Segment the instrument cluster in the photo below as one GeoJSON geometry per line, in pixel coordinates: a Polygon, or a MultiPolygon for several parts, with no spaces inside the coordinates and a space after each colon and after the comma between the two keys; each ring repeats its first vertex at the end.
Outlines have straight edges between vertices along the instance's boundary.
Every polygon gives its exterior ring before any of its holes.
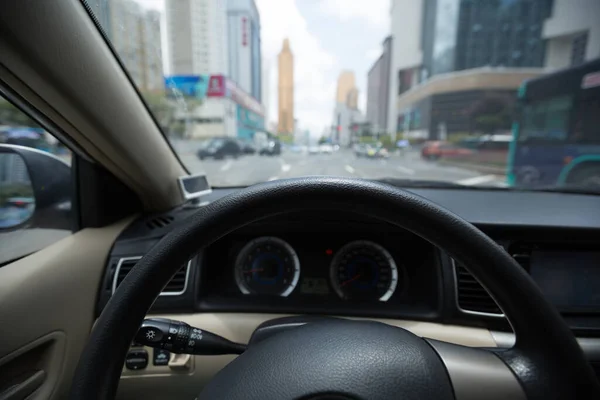
{"type": "MultiPolygon", "coordinates": [[[[327,274],[321,274],[321,277],[305,277],[300,290],[306,293],[327,291],[326,284],[343,300],[375,300],[384,302],[390,299],[397,289],[403,287],[406,279],[403,267],[399,268],[394,259],[386,249],[377,243],[367,240],[357,240],[346,244],[336,252],[325,250],[326,254],[331,253],[332,257],[327,274]]],[[[296,290],[302,275],[302,265],[296,252],[292,246],[281,238],[270,236],[264,236],[249,241],[241,250],[236,258],[234,275],[237,286],[242,294],[267,295],[287,297],[296,290]]]]}

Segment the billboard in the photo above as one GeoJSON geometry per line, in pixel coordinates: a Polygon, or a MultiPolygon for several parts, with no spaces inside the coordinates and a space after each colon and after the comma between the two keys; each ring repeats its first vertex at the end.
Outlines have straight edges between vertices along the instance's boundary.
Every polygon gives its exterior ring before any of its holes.
{"type": "Polygon", "coordinates": [[[191,97],[201,99],[205,98],[207,94],[209,81],[210,77],[207,75],[175,75],[171,76],[165,76],[164,80],[167,94],[170,97],[175,97],[178,95],[182,95],[186,97],[191,97]]]}

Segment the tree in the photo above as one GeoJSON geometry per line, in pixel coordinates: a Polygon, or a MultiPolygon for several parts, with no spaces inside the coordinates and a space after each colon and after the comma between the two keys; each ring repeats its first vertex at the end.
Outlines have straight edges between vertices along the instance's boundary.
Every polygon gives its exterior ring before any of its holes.
{"type": "Polygon", "coordinates": [[[19,126],[36,127],[40,127],[35,121],[30,118],[23,112],[4,99],[0,98],[0,125],[19,126]]]}
{"type": "Polygon", "coordinates": [[[320,144],[324,144],[329,142],[329,138],[327,136],[323,135],[323,137],[322,135],[318,141],[319,146],[320,144]]]}

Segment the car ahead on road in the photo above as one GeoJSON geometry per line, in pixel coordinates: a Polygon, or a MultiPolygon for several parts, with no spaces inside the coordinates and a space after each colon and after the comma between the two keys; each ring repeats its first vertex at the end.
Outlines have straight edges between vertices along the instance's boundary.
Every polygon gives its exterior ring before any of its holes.
{"type": "Polygon", "coordinates": [[[240,146],[241,150],[243,154],[251,155],[256,153],[258,151],[257,150],[254,144],[246,140],[238,139],[238,143],[240,146]]]}
{"type": "Polygon", "coordinates": [[[281,154],[281,143],[279,140],[275,139],[270,139],[261,147],[259,151],[259,155],[265,155],[270,156],[277,155],[281,154]]]}
{"type": "Polygon", "coordinates": [[[368,144],[367,143],[364,156],[368,158],[384,159],[389,157],[389,153],[386,148],[380,145],[368,144]]]}
{"type": "Polygon", "coordinates": [[[354,145],[353,150],[356,157],[361,157],[366,155],[366,153],[367,145],[364,143],[359,143],[354,145]]]}
{"type": "Polygon", "coordinates": [[[455,145],[454,144],[442,141],[433,141],[425,143],[421,151],[421,157],[428,160],[437,160],[443,157],[450,157],[467,156],[473,154],[473,150],[472,150],[455,145]]]}
{"type": "Polygon", "coordinates": [[[197,155],[200,160],[207,159],[205,158],[223,159],[227,157],[231,157],[236,158],[243,154],[241,146],[235,138],[213,138],[203,147],[198,150],[197,155]]]}
{"type": "Polygon", "coordinates": [[[308,154],[312,154],[312,155],[321,153],[320,152],[320,150],[319,146],[313,145],[308,147],[308,154]]]}
{"type": "Polygon", "coordinates": [[[331,144],[325,143],[320,145],[319,146],[319,152],[322,154],[332,154],[333,152],[333,147],[331,144]]]}

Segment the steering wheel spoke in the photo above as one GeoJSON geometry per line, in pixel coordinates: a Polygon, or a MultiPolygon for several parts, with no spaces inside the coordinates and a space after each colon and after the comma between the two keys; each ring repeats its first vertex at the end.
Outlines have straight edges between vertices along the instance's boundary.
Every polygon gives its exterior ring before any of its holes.
{"type": "Polygon", "coordinates": [[[526,400],[527,397],[519,381],[507,364],[496,354],[491,350],[469,347],[431,339],[425,339],[433,348],[441,359],[446,368],[453,387],[456,400],[474,400],[478,399],[497,400],[507,399],[518,400],[526,400]]]}

